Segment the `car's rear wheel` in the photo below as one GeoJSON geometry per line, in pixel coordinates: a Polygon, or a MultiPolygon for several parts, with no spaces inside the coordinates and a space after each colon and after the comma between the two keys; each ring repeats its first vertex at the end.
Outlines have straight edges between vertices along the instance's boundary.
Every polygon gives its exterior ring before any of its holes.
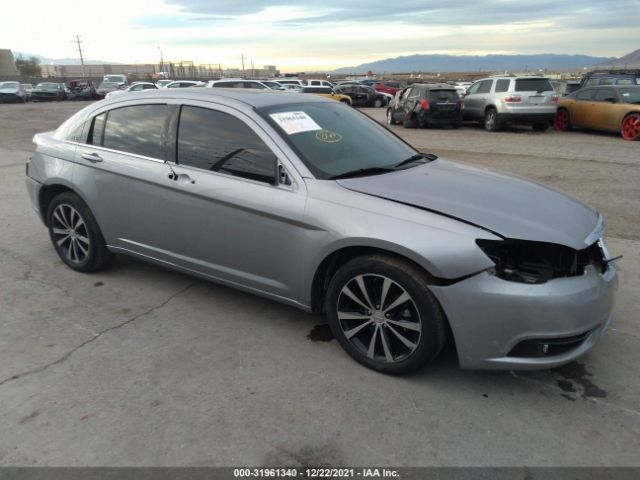
{"type": "Polygon", "coordinates": [[[403,374],[419,369],[435,358],[445,344],[447,328],[444,314],[437,301],[428,288],[428,276],[417,267],[404,259],[381,255],[367,255],[353,259],[338,270],[331,281],[327,293],[325,307],[332,332],[343,348],[358,362],[372,369],[389,374],[403,374]]]}
{"type": "Polygon", "coordinates": [[[632,113],[625,117],[622,123],[621,129],[621,133],[622,137],[626,140],[634,141],[640,139],[640,114],[632,113]]]}
{"type": "Polygon", "coordinates": [[[383,106],[383,102],[381,98],[376,98],[374,101],[373,106],[376,108],[381,108],[383,106]]]}
{"type": "Polygon", "coordinates": [[[82,272],[92,272],[106,267],[112,258],[112,254],[108,250],[104,239],[95,218],[86,204],[75,193],[66,192],[54,197],[49,206],[47,216],[47,223],[51,240],[56,251],[63,262],[72,269],[82,272]]]}
{"type": "Polygon", "coordinates": [[[393,110],[392,108],[388,108],[386,114],[387,125],[394,125],[397,123],[393,115],[393,110]]]}
{"type": "Polygon", "coordinates": [[[485,130],[492,132],[499,130],[497,111],[493,108],[486,109],[484,120],[484,126],[485,130]]]}
{"type": "Polygon", "coordinates": [[[561,108],[556,113],[554,117],[554,129],[560,132],[565,131],[569,131],[571,128],[570,118],[568,110],[561,108]]]}

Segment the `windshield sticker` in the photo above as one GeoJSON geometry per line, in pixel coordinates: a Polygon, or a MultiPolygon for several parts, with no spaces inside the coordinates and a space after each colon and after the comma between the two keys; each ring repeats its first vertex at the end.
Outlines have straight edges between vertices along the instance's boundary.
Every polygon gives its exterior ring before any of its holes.
{"type": "Polygon", "coordinates": [[[305,112],[299,111],[294,112],[285,112],[270,114],[270,117],[289,135],[304,132],[322,130],[322,128],[310,117],[305,112]]]}
{"type": "Polygon", "coordinates": [[[324,129],[315,132],[315,138],[319,141],[327,143],[337,143],[341,141],[343,137],[339,133],[324,129]]]}

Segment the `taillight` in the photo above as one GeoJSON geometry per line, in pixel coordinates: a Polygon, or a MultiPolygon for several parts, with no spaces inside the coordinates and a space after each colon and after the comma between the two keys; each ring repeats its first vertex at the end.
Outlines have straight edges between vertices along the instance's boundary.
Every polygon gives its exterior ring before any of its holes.
{"type": "Polygon", "coordinates": [[[551,102],[553,103],[557,103],[558,101],[558,97],[559,99],[558,95],[554,95],[552,96],[551,97],[551,102]]]}
{"type": "Polygon", "coordinates": [[[421,106],[424,111],[429,110],[429,104],[427,100],[426,99],[422,99],[421,102],[421,106]]]}
{"type": "Polygon", "coordinates": [[[504,102],[507,103],[517,103],[522,101],[522,97],[520,96],[508,96],[504,98],[504,102]]]}

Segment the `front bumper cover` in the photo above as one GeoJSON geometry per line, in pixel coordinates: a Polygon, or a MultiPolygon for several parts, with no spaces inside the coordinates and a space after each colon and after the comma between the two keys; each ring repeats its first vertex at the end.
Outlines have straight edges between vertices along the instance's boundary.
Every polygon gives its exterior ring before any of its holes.
{"type": "Polygon", "coordinates": [[[584,275],[576,277],[558,278],[539,285],[523,284],[500,279],[486,271],[449,286],[431,286],[432,291],[439,301],[449,320],[455,341],[461,367],[472,369],[541,369],[554,367],[573,361],[592,347],[611,322],[615,293],[618,281],[615,266],[611,263],[606,272],[600,273],[592,266],[586,267],[584,275]],[[552,339],[581,335],[589,332],[581,343],[571,350],[555,355],[525,357],[509,355],[513,348],[522,341],[552,339]]]}

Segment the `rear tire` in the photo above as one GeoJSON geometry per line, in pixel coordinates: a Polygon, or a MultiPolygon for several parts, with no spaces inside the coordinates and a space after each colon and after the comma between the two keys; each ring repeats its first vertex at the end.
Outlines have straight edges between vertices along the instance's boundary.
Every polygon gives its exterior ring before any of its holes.
{"type": "Polygon", "coordinates": [[[496,108],[488,108],[485,113],[484,120],[484,127],[486,131],[494,132],[499,130],[498,118],[496,108]]]}
{"type": "Polygon", "coordinates": [[[325,308],[329,324],[335,337],[349,355],[364,366],[388,374],[404,374],[417,370],[432,361],[441,351],[447,337],[447,327],[444,312],[429,289],[427,274],[415,265],[401,258],[377,254],[356,257],[340,268],[331,280],[325,301],[325,308]]]}
{"type": "Polygon", "coordinates": [[[105,241],[96,220],[89,208],[79,196],[71,192],[65,192],[54,197],[49,206],[47,213],[47,223],[52,243],[61,260],[68,266],[74,270],[85,273],[92,272],[105,268],[111,260],[114,255],[107,249],[105,241]]]}
{"type": "Polygon", "coordinates": [[[554,117],[554,129],[559,132],[563,132],[571,130],[572,126],[570,120],[570,116],[569,112],[564,108],[560,108],[562,109],[558,109],[554,117]]]}
{"type": "Polygon", "coordinates": [[[381,108],[383,106],[383,102],[382,99],[378,98],[377,97],[374,101],[373,106],[376,108],[381,108]]]}

